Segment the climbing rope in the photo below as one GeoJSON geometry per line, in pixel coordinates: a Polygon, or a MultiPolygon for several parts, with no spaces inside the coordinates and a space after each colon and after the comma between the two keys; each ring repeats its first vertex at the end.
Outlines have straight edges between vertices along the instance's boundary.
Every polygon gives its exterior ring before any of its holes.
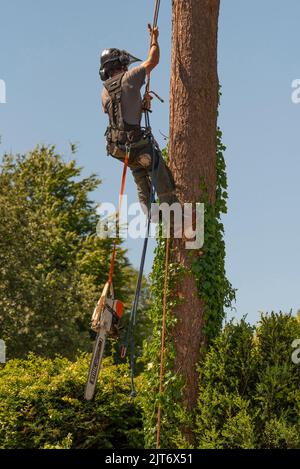
{"type": "MultiPolygon", "coordinates": [[[[145,128],[152,150],[152,169],[151,176],[150,199],[148,210],[148,214],[145,238],[142,253],[139,271],[134,298],[129,320],[125,341],[121,348],[121,358],[125,358],[130,339],[130,358],[131,380],[131,398],[136,396],[134,381],[135,371],[135,342],[136,322],[138,306],[141,292],[144,268],[145,261],[148,244],[151,219],[151,205],[155,200],[155,191],[157,167],[156,156],[158,148],[151,131],[150,119],[149,115],[151,98],[149,88],[150,90],[150,74],[148,74],[143,102],[147,104],[144,106],[145,124],[145,128]]],[[[160,6],[160,0],[156,0],[155,9],[152,27],[152,31],[157,25],[160,6]]],[[[151,36],[151,44],[152,40],[153,36],[151,36]]]]}
{"type": "MultiPolygon", "coordinates": [[[[165,349],[166,320],[167,312],[167,302],[168,280],[168,267],[169,263],[170,243],[170,239],[166,237],[166,247],[165,270],[164,279],[163,314],[162,325],[161,346],[160,369],[160,373],[159,394],[161,399],[163,391],[163,384],[165,349]]],[[[157,426],[156,445],[156,449],[160,448],[161,417],[161,404],[159,401],[157,416],[157,426]]],[[[156,0],[154,17],[153,22],[152,31],[157,25],[158,18],[160,6],[160,0],[156,0]]],[[[150,94],[150,73],[147,80],[146,89],[146,99],[150,103],[151,99],[150,94]]],[[[156,93],[152,92],[159,100],[163,101],[156,93]]],[[[145,111],[149,118],[149,108],[145,111]]],[[[152,36],[151,38],[151,45],[152,43],[152,36]]]]}
{"type": "MultiPolygon", "coordinates": [[[[158,98],[163,104],[164,100],[154,92],[150,90],[150,72],[147,76],[146,84],[145,88],[145,92],[143,100],[143,105],[145,114],[145,118],[147,112],[151,112],[151,101],[152,99],[151,94],[152,94],[158,98]]],[[[157,26],[158,19],[160,7],[160,0],[156,0],[154,16],[152,25],[151,27],[149,23],[149,28],[151,28],[151,33],[150,50],[151,48],[153,37],[153,31],[157,26]]]]}
{"type": "MultiPolygon", "coordinates": [[[[155,200],[155,182],[157,170],[156,155],[158,148],[151,131],[150,118],[149,116],[151,104],[151,93],[158,97],[163,103],[163,100],[155,93],[150,91],[150,74],[148,74],[145,91],[144,100],[146,104],[144,109],[145,119],[145,127],[152,149],[152,168],[150,194],[150,201],[148,209],[146,232],[142,253],[139,271],[132,308],[131,310],[125,342],[121,348],[121,356],[123,359],[126,355],[130,337],[131,337],[130,350],[131,388],[131,396],[133,399],[136,395],[134,382],[135,370],[135,344],[136,322],[138,306],[141,292],[145,261],[148,244],[151,219],[151,205],[155,200]]],[[[170,248],[170,239],[166,238],[166,251],[163,298],[163,309],[160,362],[159,397],[161,399],[164,388],[163,384],[165,349],[166,321],[167,313],[168,277],[168,271],[170,248]]],[[[118,210],[116,215],[117,227],[119,226],[120,215],[126,180],[127,171],[130,153],[130,149],[126,148],[126,154],[124,164],[118,210]]],[[[161,418],[161,402],[159,402],[157,414],[156,450],[160,448],[161,418]]],[[[109,284],[112,285],[115,263],[117,243],[117,237],[114,242],[109,274],[109,284]]],[[[160,6],[160,0],[156,0],[152,29],[152,32],[157,25],[160,6]]],[[[152,41],[153,36],[151,36],[151,45],[152,41]]]]}
{"type": "Polygon", "coordinates": [[[160,0],[156,0],[154,16],[153,21],[153,28],[157,27],[158,18],[159,14],[160,6],[160,0]]]}
{"type": "MultiPolygon", "coordinates": [[[[159,394],[161,398],[163,391],[163,382],[164,366],[165,344],[166,325],[167,307],[168,276],[169,255],[170,249],[170,239],[166,237],[166,252],[165,265],[164,286],[163,309],[162,333],[161,340],[161,350],[160,369],[160,373],[159,394]]],[[[156,449],[160,449],[160,441],[161,419],[161,404],[159,401],[157,416],[157,426],[156,445],[156,449]]]]}
{"type": "MultiPolygon", "coordinates": [[[[159,149],[155,140],[152,134],[149,115],[151,104],[151,98],[150,94],[154,94],[160,101],[164,101],[155,93],[150,91],[150,73],[148,73],[145,91],[144,100],[145,127],[152,150],[152,171],[151,176],[150,199],[147,221],[146,232],[141,259],[133,303],[130,315],[128,328],[125,341],[121,349],[121,357],[125,358],[130,338],[131,336],[130,351],[131,389],[131,398],[136,396],[134,383],[135,369],[135,344],[136,322],[138,306],[141,292],[144,268],[145,261],[148,244],[151,219],[151,205],[155,200],[155,191],[157,167],[156,156],[159,149]]],[[[161,346],[160,367],[159,396],[161,397],[164,389],[163,382],[164,369],[165,349],[166,321],[167,311],[168,273],[170,246],[170,241],[168,237],[166,240],[166,254],[165,265],[163,307],[161,346]]],[[[119,232],[119,226],[120,216],[125,187],[127,171],[130,154],[130,147],[126,149],[118,209],[116,216],[117,232],[119,232]]],[[[115,264],[117,245],[117,236],[114,241],[109,273],[109,284],[112,285],[115,264]]],[[[157,424],[156,449],[160,449],[161,415],[161,402],[159,402],[157,416],[157,424]]],[[[156,0],[155,9],[152,27],[151,43],[152,45],[153,31],[157,25],[160,7],[160,0],[156,0]]]]}

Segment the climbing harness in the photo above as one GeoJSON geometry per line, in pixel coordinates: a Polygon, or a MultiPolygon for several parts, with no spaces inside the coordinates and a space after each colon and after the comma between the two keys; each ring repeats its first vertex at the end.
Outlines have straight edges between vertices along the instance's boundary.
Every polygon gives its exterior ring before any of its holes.
{"type": "Polygon", "coordinates": [[[107,80],[104,84],[104,86],[108,93],[109,97],[106,108],[109,118],[109,125],[105,134],[107,141],[107,153],[116,156],[117,149],[122,152],[120,154],[123,159],[123,157],[126,145],[130,144],[134,144],[141,140],[143,133],[139,125],[133,125],[126,123],[123,117],[121,98],[122,94],[122,82],[125,72],[122,72],[117,75],[107,80]]]}

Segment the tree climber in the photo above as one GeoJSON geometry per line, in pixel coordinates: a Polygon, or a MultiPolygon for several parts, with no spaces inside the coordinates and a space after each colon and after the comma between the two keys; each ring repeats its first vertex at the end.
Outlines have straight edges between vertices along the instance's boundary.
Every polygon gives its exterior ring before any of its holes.
{"type": "MultiPolygon", "coordinates": [[[[102,110],[109,115],[109,125],[106,132],[107,146],[107,153],[117,159],[124,162],[126,153],[126,147],[130,147],[130,153],[128,165],[132,172],[137,188],[139,200],[143,210],[147,215],[150,202],[150,194],[152,171],[152,158],[153,150],[145,131],[141,126],[143,104],[140,91],[145,82],[146,76],[159,64],[160,51],[158,41],[159,32],[157,26],[153,30],[149,27],[152,40],[148,58],[140,65],[128,70],[129,65],[141,61],[126,51],[114,48],[106,49],[102,52],[101,59],[100,77],[104,84],[102,95],[102,110]]],[[[160,151],[156,148],[154,149],[156,173],[153,180],[160,203],[172,204],[178,201],[175,192],[175,185],[170,171],[163,159],[160,151]]],[[[152,221],[157,221],[157,211],[155,216],[152,212],[152,221]]]]}

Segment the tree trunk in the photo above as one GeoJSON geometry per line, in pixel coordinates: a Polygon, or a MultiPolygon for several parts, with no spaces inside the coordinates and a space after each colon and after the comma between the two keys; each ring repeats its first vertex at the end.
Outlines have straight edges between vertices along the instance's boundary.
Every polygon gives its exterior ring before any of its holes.
{"type": "MultiPolygon", "coordinates": [[[[210,203],[214,203],[216,191],[216,139],[218,96],[217,55],[217,37],[219,6],[219,0],[172,0],[173,11],[172,68],[170,99],[170,142],[169,147],[170,165],[177,187],[177,192],[181,203],[191,202],[195,203],[201,201],[200,178],[204,179],[210,203]]],[[[173,338],[176,350],[175,371],[183,375],[186,385],[183,394],[183,401],[188,410],[192,410],[196,405],[198,392],[198,383],[197,364],[199,363],[201,346],[205,345],[206,339],[203,331],[204,321],[204,305],[198,293],[194,276],[187,271],[179,281],[174,294],[182,300],[173,310],[178,320],[173,332],[173,338]]],[[[189,269],[192,259],[200,255],[199,251],[186,250],[184,240],[173,240],[172,261],[189,269]]]]}

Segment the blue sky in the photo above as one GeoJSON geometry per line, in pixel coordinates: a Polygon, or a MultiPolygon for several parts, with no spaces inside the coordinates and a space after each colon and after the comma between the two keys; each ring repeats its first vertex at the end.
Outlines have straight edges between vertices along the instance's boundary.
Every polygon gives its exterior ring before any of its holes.
{"type": "MultiPolygon", "coordinates": [[[[237,290],[237,316],[247,314],[250,321],[256,321],[260,311],[299,309],[300,305],[299,194],[300,162],[299,143],[300,106],[291,102],[291,82],[300,76],[299,39],[300,2],[296,0],[222,0],[219,28],[219,75],[223,91],[219,122],[224,134],[229,186],[229,213],[224,219],[226,234],[227,258],[226,265],[229,278],[237,290]]],[[[106,119],[101,113],[100,98],[101,83],[98,78],[99,51],[107,47],[119,47],[127,49],[140,58],[146,57],[149,45],[147,23],[152,20],[154,3],[149,0],[117,0],[110,2],[99,0],[43,0],[2,0],[0,6],[0,79],[5,80],[7,88],[7,104],[0,104],[0,133],[2,140],[0,151],[25,152],[31,149],[38,143],[54,144],[70,160],[69,141],[78,142],[77,162],[84,168],[84,175],[96,172],[103,179],[103,185],[94,193],[95,200],[117,202],[122,167],[118,162],[106,157],[104,138],[106,119]]],[[[154,133],[162,145],[163,140],[159,132],[168,135],[168,98],[170,73],[171,23],[171,1],[162,0],[160,19],[162,55],[160,67],[153,74],[152,87],[167,100],[164,105],[154,101],[152,121],[154,133]]],[[[137,266],[142,242],[128,242],[130,260],[137,266]]],[[[127,186],[129,202],[136,200],[135,188],[130,174],[127,186]]],[[[148,255],[147,272],[151,269],[151,254],[148,255]]]]}

